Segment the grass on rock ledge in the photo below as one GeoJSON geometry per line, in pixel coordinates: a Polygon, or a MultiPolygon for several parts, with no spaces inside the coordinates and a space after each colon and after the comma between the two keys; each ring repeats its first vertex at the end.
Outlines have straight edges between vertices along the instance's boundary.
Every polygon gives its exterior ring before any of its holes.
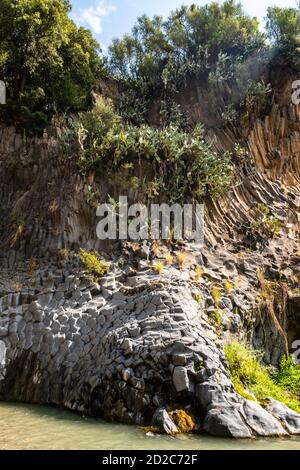
{"type": "Polygon", "coordinates": [[[283,403],[297,412],[300,412],[300,365],[295,365],[292,357],[283,357],[279,370],[275,370],[262,364],[261,359],[261,354],[251,349],[244,343],[240,343],[236,340],[226,345],[225,350],[226,356],[228,361],[233,383],[237,393],[248,399],[254,399],[252,393],[260,403],[269,396],[283,403]]]}

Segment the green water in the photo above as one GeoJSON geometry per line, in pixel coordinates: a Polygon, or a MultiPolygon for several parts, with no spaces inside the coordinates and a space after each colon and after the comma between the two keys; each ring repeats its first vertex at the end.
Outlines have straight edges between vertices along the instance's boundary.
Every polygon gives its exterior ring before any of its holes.
{"type": "Polygon", "coordinates": [[[221,449],[281,449],[300,450],[300,438],[280,439],[263,439],[252,441],[237,441],[225,439],[214,438],[207,436],[188,436],[172,437],[153,435],[148,436],[139,427],[107,423],[96,419],[85,418],[75,413],[52,407],[36,406],[17,404],[0,403],[0,449],[53,450],[132,450],[136,449],[147,450],[198,450],[221,449]]]}

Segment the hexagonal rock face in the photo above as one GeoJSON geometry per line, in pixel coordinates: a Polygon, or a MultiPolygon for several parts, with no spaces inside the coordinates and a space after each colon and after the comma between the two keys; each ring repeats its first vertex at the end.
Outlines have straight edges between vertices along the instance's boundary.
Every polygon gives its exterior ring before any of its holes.
{"type": "MultiPolygon", "coordinates": [[[[65,283],[54,269],[52,287],[46,289],[41,286],[38,293],[31,297],[21,293],[18,299],[6,296],[2,303],[5,307],[0,314],[0,399],[42,403],[51,403],[120,421],[145,425],[157,425],[163,432],[177,432],[166,410],[177,409],[184,403],[190,403],[193,413],[199,420],[200,428],[213,435],[243,438],[300,433],[300,416],[271,399],[265,410],[257,403],[247,401],[236,394],[226,368],[225,356],[220,342],[206,316],[192,296],[193,287],[188,282],[176,279],[163,284],[153,276],[140,276],[138,282],[111,283],[112,289],[95,285],[87,278],[64,275],[65,283]],[[202,363],[201,370],[196,372],[194,367],[195,363],[202,363]]],[[[48,281],[51,276],[46,272],[48,281]]]]}

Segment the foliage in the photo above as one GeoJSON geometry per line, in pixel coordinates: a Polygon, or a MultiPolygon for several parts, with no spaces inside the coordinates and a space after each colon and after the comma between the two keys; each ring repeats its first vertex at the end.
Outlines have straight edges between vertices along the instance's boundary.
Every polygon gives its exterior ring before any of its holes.
{"type": "Polygon", "coordinates": [[[167,253],[165,256],[166,263],[169,265],[171,265],[173,262],[173,255],[172,257],[171,253],[167,253]]]}
{"type": "Polygon", "coordinates": [[[0,71],[1,79],[5,81],[7,89],[7,105],[1,107],[1,115],[4,120],[26,128],[30,133],[41,133],[50,116],[56,111],[83,109],[86,105],[86,98],[101,68],[102,63],[98,53],[100,48],[89,31],[83,28],[79,28],[69,19],[68,15],[71,8],[68,0],[21,0],[17,1],[1,0],[0,5],[0,71]]]}
{"type": "Polygon", "coordinates": [[[202,7],[194,5],[190,7],[183,6],[172,13],[166,21],[157,15],[152,20],[145,15],[138,19],[131,36],[127,35],[121,40],[115,40],[110,48],[110,67],[118,75],[123,78],[132,78],[136,80],[147,77],[147,81],[150,86],[159,84],[165,87],[172,85],[174,78],[184,78],[189,73],[196,73],[210,70],[216,63],[221,51],[229,51],[232,57],[246,55],[259,44],[263,41],[263,36],[259,31],[257,18],[252,19],[243,12],[241,5],[232,0],[227,0],[221,5],[215,1],[202,7]]]}
{"type": "Polygon", "coordinates": [[[76,153],[76,149],[68,140],[65,135],[74,143],[80,142],[82,150],[78,155],[78,164],[82,172],[94,171],[99,174],[113,175],[125,165],[127,170],[134,170],[143,159],[152,169],[152,179],[144,180],[143,185],[147,192],[155,195],[166,194],[170,202],[178,202],[188,199],[193,195],[194,200],[201,200],[208,195],[215,197],[222,195],[230,186],[233,179],[234,171],[229,153],[219,156],[203,138],[203,130],[201,126],[197,126],[191,133],[181,131],[174,127],[167,127],[163,129],[153,128],[145,125],[138,127],[122,123],[120,117],[113,109],[111,102],[100,98],[92,110],[84,113],[80,113],[78,120],[65,130],[65,134],[62,138],[62,148],[67,148],[69,154],[76,153]]]}
{"type": "Polygon", "coordinates": [[[261,109],[265,107],[267,103],[268,97],[272,90],[271,85],[263,82],[257,82],[253,80],[248,80],[246,90],[246,96],[244,100],[244,104],[247,110],[250,111],[256,106],[261,109]]]}
{"type": "Polygon", "coordinates": [[[281,361],[280,368],[278,372],[274,376],[274,380],[276,384],[285,389],[300,397],[300,365],[296,365],[293,356],[287,356],[289,357],[284,356],[281,361]]]}
{"type": "Polygon", "coordinates": [[[203,294],[200,292],[196,294],[195,299],[196,301],[200,306],[203,302],[203,294]]]}
{"type": "Polygon", "coordinates": [[[225,281],[225,285],[224,285],[226,293],[229,294],[230,294],[233,288],[233,286],[232,282],[228,279],[225,281]]]}
{"type": "Polygon", "coordinates": [[[205,363],[202,361],[195,361],[194,363],[194,367],[195,373],[198,373],[205,368],[205,363]]]}
{"type": "Polygon", "coordinates": [[[222,324],[222,321],[221,314],[218,308],[215,308],[213,312],[211,313],[211,317],[213,320],[215,324],[218,329],[221,328],[222,324]]]}
{"type": "MultiPolygon", "coordinates": [[[[266,23],[266,34],[262,33],[257,19],[246,14],[240,4],[234,0],[226,0],[221,4],[215,1],[203,6],[183,6],[172,12],[166,20],[157,15],[152,19],[145,15],[139,18],[130,35],[114,40],[110,48],[107,61],[108,71],[122,81],[122,92],[118,103],[120,114],[125,121],[135,126],[147,123],[149,111],[157,101],[160,111],[161,125],[168,128],[175,127],[184,131],[189,130],[190,123],[185,113],[176,101],[176,93],[192,80],[200,79],[208,84],[213,96],[217,88],[223,92],[224,105],[221,111],[224,121],[234,124],[238,118],[237,102],[252,108],[257,101],[263,106],[269,98],[269,85],[260,81],[258,70],[252,65],[284,55],[289,63],[300,67],[299,52],[300,11],[295,8],[269,8],[266,23]],[[236,99],[229,89],[233,83],[239,95],[236,99]]],[[[54,112],[78,111],[86,108],[89,103],[89,93],[97,77],[106,70],[98,45],[90,31],[76,25],[69,17],[71,6],[69,0],[0,0],[0,75],[7,85],[7,105],[0,108],[1,116],[6,121],[23,127],[30,133],[40,135],[54,112]]]]}
{"type": "Polygon", "coordinates": [[[213,286],[211,290],[211,294],[214,301],[216,307],[218,308],[220,303],[221,297],[221,291],[219,287],[217,286],[213,286]]]}
{"type": "Polygon", "coordinates": [[[22,239],[25,231],[26,225],[26,221],[24,217],[22,216],[18,217],[17,217],[16,221],[15,221],[13,229],[13,233],[11,237],[9,242],[10,246],[10,248],[13,248],[17,243],[19,241],[22,239]]]}
{"type": "Polygon", "coordinates": [[[296,411],[300,412],[300,402],[297,396],[291,388],[286,385],[287,377],[291,378],[291,374],[287,368],[284,369],[285,380],[276,379],[276,375],[272,376],[272,371],[261,363],[261,355],[248,347],[246,344],[235,341],[226,345],[225,350],[226,355],[232,377],[233,383],[236,389],[241,391],[246,389],[253,393],[258,400],[263,400],[268,397],[272,397],[277,400],[282,402],[296,411]]]}
{"type": "Polygon", "coordinates": [[[109,269],[109,264],[100,259],[96,252],[89,252],[83,249],[80,249],[79,254],[79,258],[83,265],[86,271],[91,275],[92,275],[94,280],[97,281],[101,279],[107,273],[109,269]]]}
{"type": "Polygon", "coordinates": [[[278,217],[274,216],[270,213],[270,209],[264,204],[258,204],[257,207],[258,213],[258,217],[256,221],[251,224],[251,231],[260,235],[265,236],[272,239],[277,237],[280,233],[282,228],[283,228],[283,224],[278,217]]]}
{"type": "Polygon", "coordinates": [[[66,248],[63,248],[59,250],[58,254],[60,259],[63,260],[68,260],[70,256],[70,250],[66,248]]]}
{"type": "Polygon", "coordinates": [[[181,251],[176,254],[177,262],[180,267],[183,267],[186,262],[188,258],[188,253],[185,251],[181,251]]]}
{"type": "Polygon", "coordinates": [[[268,9],[266,21],[266,27],[270,41],[273,45],[277,56],[284,55],[289,61],[289,65],[294,65],[299,71],[300,65],[299,53],[300,51],[300,10],[295,8],[290,8],[270,7],[268,9]]]}
{"type": "Polygon", "coordinates": [[[200,266],[196,266],[195,269],[195,279],[198,281],[203,277],[204,273],[204,271],[202,267],[200,266]]]}
{"type": "Polygon", "coordinates": [[[155,262],[157,263],[153,263],[152,268],[155,273],[160,274],[161,274],[164,268],[164,264],[161,262],[155,262]]]}

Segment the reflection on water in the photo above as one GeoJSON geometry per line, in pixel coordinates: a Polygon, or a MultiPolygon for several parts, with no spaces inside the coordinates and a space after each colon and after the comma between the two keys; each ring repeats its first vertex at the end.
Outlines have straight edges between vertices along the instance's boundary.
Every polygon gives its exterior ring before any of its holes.
{"type": "Polygon", "coordinates": [[[282,439],[265,439],[253,441],[236,441],[205,436],[182,436],[174,438],[165,436],[148,436],[138,427],[107,423],[101,420],[85,418],[78,414],[57,408],[51,407],[4,403],[0,403],[0,449],[36,449],[79,450],[132,450],[136,449],[149,450],[197,450],[220,449],[281,449],[300,450],[300,438],[282,439]]]}

